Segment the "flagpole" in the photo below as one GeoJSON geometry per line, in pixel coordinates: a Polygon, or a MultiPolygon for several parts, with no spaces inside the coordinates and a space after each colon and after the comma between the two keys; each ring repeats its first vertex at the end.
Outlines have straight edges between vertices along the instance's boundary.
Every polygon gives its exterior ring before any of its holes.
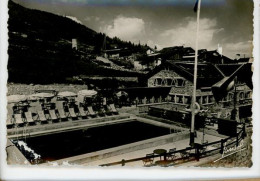
{"type": "Polygon", "coordinates": [[[196,38],[195,54],[194,71],[193,89],[192,106],[191,108],[192,112],[191,122],[190,139],[190,146],[194,147],[194,138],[195,134],[194,130],[195,120],[195,108],[196,96],[197,78],[197,73],[198,55],[198,44],[199,32],[199,28],[200,10],[201,0],[198,0],[197,13],[197,21],[196,38]]]}

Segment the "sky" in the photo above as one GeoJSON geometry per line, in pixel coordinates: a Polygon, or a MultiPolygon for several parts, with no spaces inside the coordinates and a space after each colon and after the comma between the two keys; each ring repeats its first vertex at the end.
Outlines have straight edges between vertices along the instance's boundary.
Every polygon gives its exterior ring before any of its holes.
{"type": "MultiPolygon", "coordinates": [[[[195,49],[196,25],[196,14],[193,9],[196,0],[103,0],[13,0],[21,5],[33,9],[37,9],[68,17],[96,31],[105,33],[112,38],[116,36],[124,40],[136,43],[147,44],[153,48],[156,45],[158,49],[171,46],[190,46],[195,49]]],[[[252,57],[253,23],[253,0],[202,0],[200,19],[199,42],[199,48],[211,50],[216,50],[219,44],[223,49],[223,54],[231,58],[236,58],[236,54],[240,54],[241,57],[252,57]]]]}

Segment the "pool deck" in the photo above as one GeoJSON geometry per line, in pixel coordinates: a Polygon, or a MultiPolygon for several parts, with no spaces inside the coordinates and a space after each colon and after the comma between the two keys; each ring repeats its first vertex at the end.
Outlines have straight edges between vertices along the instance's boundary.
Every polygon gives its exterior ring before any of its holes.
{"type": "MultiPolygon", "coordinates": [[[[164,149],[168,151],[170,149],[175,148],[178,150],[183,149],[187,147],[189,147],[189,139],[184,139],[186,140],[182,140],[175,142],[167,144],[140,150],[128,153],[115,156],[104,159],[86,163],[82,164],[85,166],[98,166],[104,164],[120,161],[123,159],[126,160],[136,158],[143,157],[147,154],[152,153],[156,149],[164,149]]],[[[217,141],[221,139],[220,137],[209,135],[206,134],[204,138],[204,141],[207,141],[206,140],[210,142],[217,141]]],[[[125,164],[125,166],[133,166],[142,167],[144,166],[142,161],[137,161],[133,162],[130,162],[125,164]]],[[[195,142],[197,143],[201,143],[203,133],[201,132],[197,132],[197,138],[195,138],[195,142]]],[[[186,165],[198,164],[197,160],[196,162],[195,160],[194,163],[186,163],[186,165]]],[[[154,159],[154,162],[160,160],[159,156],[154,159]]],[[[121,165],[115,165],[117,166],[112,166],[115,167],[121,167],[121,165]]],[[[207,159],[200,159],[202,160],[198,162],[204,161],[207,159]]],[[[210,149],[212,148],[207,148],[210,149]]]]}
{"type": "Polygon", "coordinates": [[[7,137],[10,138],[17,138],[27,136],[34,136],[43,135],[61,132],[65,132],[67,131],[81,129],[81,128],[94,127],[102,126],[110,124],[115,124],[123,122],[131,121],[133,119],[131,115],[126,113],[122,113],[122,114],[110,116],[85,119],[71,120],[70,118],[68,121],[64,121],[56,123],[52,123],[50,120],[48,124],[41,124],[39,123],[35,125],[9,129],[7,131],[7,137]]]}

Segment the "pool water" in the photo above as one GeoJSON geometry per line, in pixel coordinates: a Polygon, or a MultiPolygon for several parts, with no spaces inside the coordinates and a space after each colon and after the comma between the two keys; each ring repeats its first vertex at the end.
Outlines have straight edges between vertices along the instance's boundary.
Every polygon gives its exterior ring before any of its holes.
{"type": "Polygon", "coordinates": [[[29,148],[33,149],[35,153],[40,154],[44,162],[48,161],[52,161],[65,158],[70,157],[101,150],[119,146],[132,143],[143,140],[165,135],[170,133],[169,128],[164,128],[149,124],[144,123],[137,121],[131,121],[131,122],[109,125],[98,127],[67,132],[41,136],[28,138],[24,140],[27,144],[29,148]]]}

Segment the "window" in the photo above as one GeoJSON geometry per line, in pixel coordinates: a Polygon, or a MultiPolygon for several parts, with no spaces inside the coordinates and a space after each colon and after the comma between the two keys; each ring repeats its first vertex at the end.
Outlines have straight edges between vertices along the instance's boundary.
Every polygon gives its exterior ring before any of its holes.
{"type": "Polygon", "coordinates": [[[203,96],[202,99],[202,104],[206,104],[207,102],[207,96],[203,96]]]}
{"type": "Polygon", "coordinates": [[[183,79],[176,79],[176,83],[175,86],[180,87],[184,87],[185,85],[185,80],[183,79]]]}
{"type": "Polygon", "coordinates": [[[214,103],[214,97],[213,96],[209,96],[209,103],[214,103]]]}
{"type": "Polygon", "coordinates": [[[162,84],[162,79],[160,78],[155,78],[155,80],[154,85],[157,86],[161,86],[162,84]]]}
{"type": "Polygon", "coordinates": [[[177,103],[181,103],[182,105],[183,101],[183,97],[181,96],[176,96],[177,100],[176,101],[177,103]]]}
{"type": "Polygon", "coordinates": [[[244,98],[244,92],[241,92],[239,98],[241,100],[245,99],[244,98]]]}
{"type": "Polygon", "coordinates": [[[171,84],[172,86],[176,86],[177,83],[176,79],[173,79],[171,84]]]}
{"type": "Polygon", "coordinates": [[[185,96],[184,99],[185,102],[183,103],[190,105],[191,103],[191,97],[187,96],[185,96]]]}
{"type": "Polygon", "coordinates": [[[171,86],[172,84],[172,79],[170,78],[166,78],[167,86],[171,86]]]}

